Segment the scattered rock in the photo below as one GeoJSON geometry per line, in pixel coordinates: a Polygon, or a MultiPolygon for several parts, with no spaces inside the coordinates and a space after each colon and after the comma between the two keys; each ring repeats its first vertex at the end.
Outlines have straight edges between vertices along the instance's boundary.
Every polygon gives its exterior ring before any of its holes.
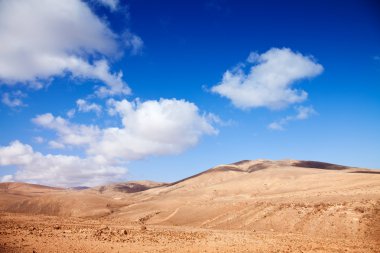
{"type": "Polygon", "coordinates": [[[127,235],[128,233],[129,232],[125,229],[121,229],[123,230],[120,230],[119,234],[122,235],[127,235]]]}

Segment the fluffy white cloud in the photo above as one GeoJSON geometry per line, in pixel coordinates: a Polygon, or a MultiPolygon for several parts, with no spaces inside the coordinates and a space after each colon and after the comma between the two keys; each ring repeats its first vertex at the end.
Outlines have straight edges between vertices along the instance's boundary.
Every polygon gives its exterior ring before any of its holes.
{"type": "Polygon", "coordinates": [[[83,112],[89,112],[93,111],[94,112],[98,115],[101,113],[102,109],[101,105],[100,105],[93,103],[88,103],[86,100],[82,99],[78,99],[76,102],[78,109],[78,111],[83,112]]]}
{"type": "Polygon", "coordinates": [[[17,83],[26,83],[30,86],[41,87],[40,80],[46,80],[52,77],[69,73],[74,77],[94,79],[99,80],[107,85],[99,91],[99,95],[129,94],[130,90],[126,83],[122,80],[122,73],[112,73],[109,65],[103,56],[112,56],[118,53],[117,36],[108,28],[106,24],[93,13],[85,2],[78,0],[14,0],[12,1],[0,1],[0,81],[9,85],[13,85],[17,83]]]}
{"type": "Polygon", "coordinates": [[[27,181],[27,182],[61,186],[74,186],[83,185],[92,186],[116,180],[123,176],[127,171],[123,168],[106,164],[98,159],[89,157],[84,159],[76,156],[58,155],[44,155],[38,152],[35,152],[31,146],[22,143],[18,141],[14,141],[7,146],[0,146],[0,166],[17,166],[19,169],[15,175],[7,175],[2,178],[3,182],[12,180],[19,181],[27,181]]]}
{"type": "Polygon", "coordinates": [[[297,112],[297,114],[293,116],[288,116],[277,121],[273,122],[268,125],[268,129],[269,128],[273,130],[284,130],[285,125],[289,123],[291,121],[301,120],[305,120],[309,118],[311,116],[317,113],[316,112],[311,106],[307,107],[303,106],[300,106],[295,108],[297,112]]]}
{"type": "Polygon", "coordinates": [[[9,146],[1,147],[0,148],[0,165],[2,166],[17,165],[24,165],[32,162],[32,157],[33,151],[32,147],[28,145],[24,145],[18,141],[13,141],[9,146]]]}
{"type": "Polygon", "coordinates": [[[111,113],[117,113],[122,118],[122,127],[116,127],[103,129],[99,142],[95,145],[90,146],[88,152],[91,154],[101,156],[107,159],[126,159],[130,160],[139,159],[152,155],[156,155],[177,154],[197,144],[202,136],[206,134],[216,134],[217,130],[212,126],[213,116],[201,115],[198,108],[195,104],[183,100],[169,99],[161,99],[142,102],[137,101],[131,102],[126,100],[118,101],[110,100],[111,113]]]}
{"type": "Polygon", "coordinates": [[[217,130],[211,125],[219,119],[211,114],[201,114],[195,104],[183,100],[171,99],[164,99],[141,102],[137,100],[131,102],[126,100],[116,101],[110,98],[108,105],[110,114],[120,117],[122,123],[117,127],[101,128],[97,126],[74,124],[63,118],[54,116],[49,113],[39,115],[31,120],[37,125],[52,130],[57,133],[58,139],[47,142],[52,148],[64,148],[68,146],[82,147],[86,153],[86,158],[76,156],[43,154],[34,151],[31,146],[15,141],[6,146],[0,148],[0,166],[15,166],[19,169],[12,177],[2,178],[46,184],[66,186],[85,185],[94,185],[117,179],[125,174],[126,170],[122,168],[127,162],[153,155],[160,155],[177,154],[197,144],[203,135],[217,134],[217,130]]]}
{"type": "Polygon", "coordinates": [[[239,65],[232,71],[225,71],[221,83],[211,88],[212,92],[217,93],[224,97],[228,98],[236,107],[244,109],[259,107],[267,107],[271,109],[279,109],[285,107],[290,104],[302,102],[308,97],[306,91],[294,89],[292,86],[296,81],[316,76],[323,71],[323,67],[319,64],[311,57],[302,55],[287,48],[280,49],[278,48],[273,48],[268,51],[260,55],[256,53],[251,53],[246,62],[255,64],[251,67],[247,75],[244,71],[244,64],[239,65]]]}
{"type": "Polygon", "coordinates": [[[211,125],[215,120],[215,115],[201,115],[198,108],[195,104],[183,100],[169,99],[160,99],[143,102],[135,101],[131,102],[126,100],[117,101],[113,100],[108,100],[109,110],[111,114],[120,116],[122,122],[121,127],[100,128],[96,126],[91,126],[74,124],[60,117],[55,117],[49,113],[37,116],[33,120],[34,123],[45,128],[53,130],[57,133],[58,139],[51,143],[53,147],[60,148],[64,145],[84,146],[88,154],[109,162],[122,161],[126,161],[144,158],[151,155],[158,155],[177,154],[197,144],[202,136],[206,134],[216,134],[217,130],[211,125]]]}
{"type": "Polygon", "coordinates": [[[63,148],[66,144],[69,145],[80,146],[87,145],[90,143],[95,143],[100,133],[100,129],[96,126],[90,125],[84,125],[72,124],[63,118],[61,117],[54,117],[52,114],[48,113],[46,114],[39,115],[31,120],[34,122],[34,123],[45,128],[50,129],[55,131],[59,137],[57,141],[53,141],[49,142],[50,146],[54,148],[63,148]]]}

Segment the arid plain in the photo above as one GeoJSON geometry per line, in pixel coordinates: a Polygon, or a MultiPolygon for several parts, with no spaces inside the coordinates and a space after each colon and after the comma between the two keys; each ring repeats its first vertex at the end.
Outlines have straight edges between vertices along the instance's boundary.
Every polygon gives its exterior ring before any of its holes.
{"type": "Polygon", "coordinates": [[[291,160],[272,161],[268,160],[247,160],[231,164],[217,166],[201,173],[174,183],[160,183],[145,181],[120,183],[90,188],[64,189],[23,183],[0,183],[0,252],[206,252],[380,252],[380,171],[342,166],[319,162],[291,160]]]}

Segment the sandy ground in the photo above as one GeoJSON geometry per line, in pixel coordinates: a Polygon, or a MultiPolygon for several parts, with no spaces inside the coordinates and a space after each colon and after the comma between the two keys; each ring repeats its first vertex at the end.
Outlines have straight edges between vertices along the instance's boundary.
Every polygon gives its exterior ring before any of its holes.
{"type": "Polygon", "coordinates": [[[116,184],[82,190],[74,190],[19,183],[0,183],[0,252],[268,252],[380,252],[380,175],[377,171],[325,164],[293,161],[271,161],[259,160],[219,166],[172,184],[161,184],[148,181],[116,184]]]}
{"type": "Polygon", "coordinates": [[[226,230],[217,230],[170,226],[124,226],[120,224],[112,224],[105,221],[69,218],[65,219],[48,216],[35,216],[16,214],[2,213],[0,224],[0,252],[137,252],[380,252],[380,245],[379,241],[360,238],[329,238],[329,236],[319,237],[288,233],[280,233],[272,231],[262,232],[226,230]]]}

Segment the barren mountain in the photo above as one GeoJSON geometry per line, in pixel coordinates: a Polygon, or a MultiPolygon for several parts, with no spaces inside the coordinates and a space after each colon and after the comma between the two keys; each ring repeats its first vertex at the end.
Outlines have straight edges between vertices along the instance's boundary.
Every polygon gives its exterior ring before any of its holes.
{"type": "MultiPolygon", "coordinates": [[[[68,246],[59,252],[69,252],[84,247],[80,252],[117,252],[127,245],[130,251],[178,251],[178,246],[186,242],[190,242],[186,249],[192,252],[204,251],[217,252],[245,251],[249,252],[294,251],[327,252],[379,252],[380,242],[380,171],[364,169],[311,161],[283,160],[279,161],[259,160],[246,160],[231,164],[220,165],[188,178],[170,184],[143,181],[120,183],[79,190],[58,188],[20,183],[0,183],[1,233],[6,236],[1,237],[0,242],[8,244],[2,247],[10,252],[23,252],[23,249],[40,249],[43,244],[31,242],[35,235],[43,237],[56,236],[63,240],[67,238],[83,238],[82,244],[77,241],[68,241],[68,246]],[[32,238],[26,247],[15,234],[28,228],[31,222],[39,232],[33,232],[25,238],[32,238]],[[57,223],[71,231],[65,235],[53,229],[44,219],[57,223]],[[88,249],[86,245],[97,244],[99,249],[88,249]],[[130,229],[125,234],[120,230],[126,228],[130,229]],[[12,241],[17,241],[16,245],[8,245],[12,241]]],[[[58,252],[47,242],[48,247],[39,252],[58,252]]]]}

